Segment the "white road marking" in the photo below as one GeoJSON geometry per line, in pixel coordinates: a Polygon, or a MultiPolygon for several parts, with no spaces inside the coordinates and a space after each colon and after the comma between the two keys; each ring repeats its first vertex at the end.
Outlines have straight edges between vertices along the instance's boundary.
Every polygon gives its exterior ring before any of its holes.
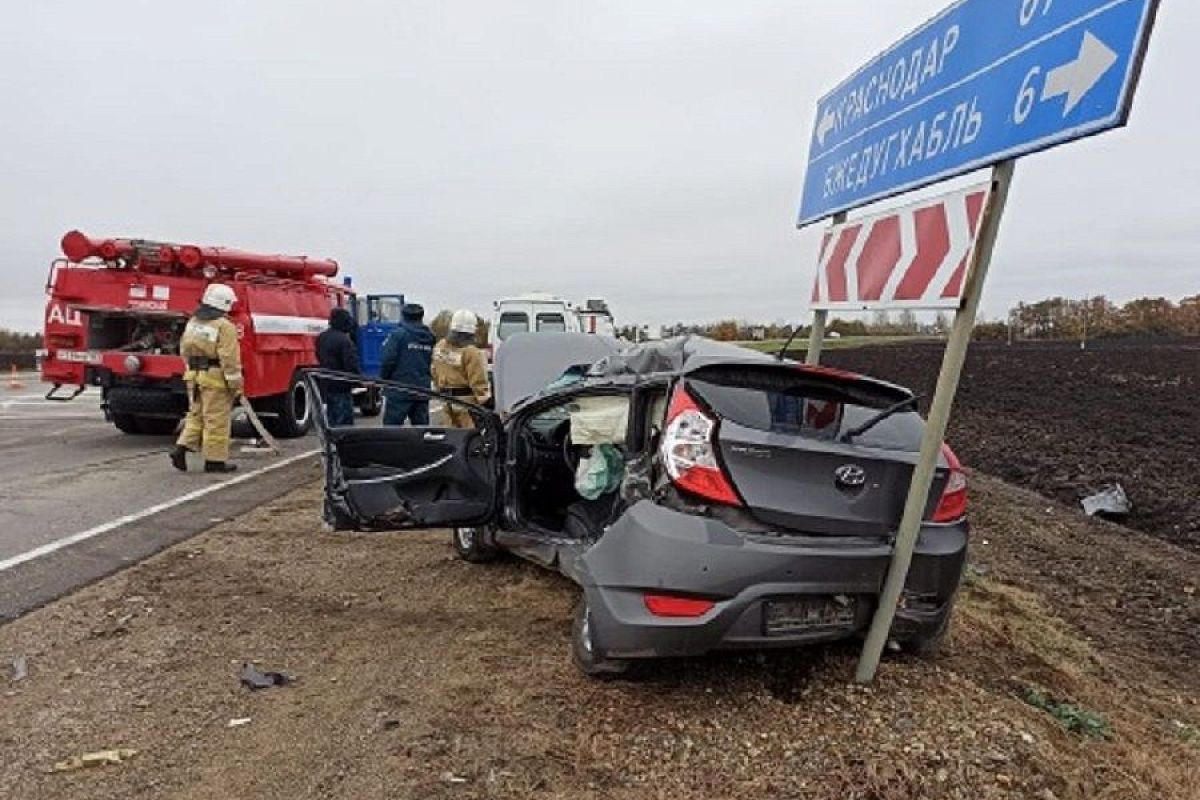
{"type": "Polygon", "coordinates": [[[0,561],[0,572],[36,559],[77,543],[84,541],[207,495],[224,488],[246,482],[256,477],[318,454],[320,450],[315,448],[253,471],[239,475],[231,479],[209,485],[167,501],[89,529],[62,538],[9,558],[0,561]]]}
{"type": "Polygon", "coordinates": [[[107,424],[102,416],[98,416],[95,414],[80,414],[74,413],[62,414],[57,413],[44,415],[30,414],[0,414],[0,421],[40,421],[63,420],[93,420],[107,424]]]}

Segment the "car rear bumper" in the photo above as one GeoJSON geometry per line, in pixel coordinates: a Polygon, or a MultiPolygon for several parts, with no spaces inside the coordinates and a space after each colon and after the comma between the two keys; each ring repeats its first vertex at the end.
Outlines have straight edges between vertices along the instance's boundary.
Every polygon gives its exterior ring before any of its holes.
{"type": "MultiPolygon", "coordinates": [[[[631,508],[575,563],[573,573],[586,592],[595,643],[611,657],[638,658],[698,655],[720,649],[788,647],[855,636],[867,630],[881,591],[893,548],[886,541],[824,537],[769,537],[740,533],[718,520],[687,515],[644,500],[631,508]],[[802,598],[807,601],[825,598],[850,611],[831,624],[818,621],[768,633],[767,604],[802,598]],[[665,618],[651,614],[643,601],[646,593],[677,594],[716,600],[714,608],[699,618],[665,618]]],[[[967,525],[925,526],[921,532],[892,634],[899,642],[932,635],[939,627],[958,588],[967,553],[967,525]]]]}

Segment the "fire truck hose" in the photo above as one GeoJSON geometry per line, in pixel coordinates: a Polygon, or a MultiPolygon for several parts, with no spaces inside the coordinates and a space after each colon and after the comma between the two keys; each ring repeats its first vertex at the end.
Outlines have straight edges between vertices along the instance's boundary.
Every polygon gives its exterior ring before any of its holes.
{"type": "Polygon", "coordinates": [[[261,438],[273,453],[278,454],[282,452],[278,442],[271,436],[254,410],[250,402],[246,399],[244,395],[239,394],[237,400],[237,404],[246,414],[252,425],[261,438]]]}

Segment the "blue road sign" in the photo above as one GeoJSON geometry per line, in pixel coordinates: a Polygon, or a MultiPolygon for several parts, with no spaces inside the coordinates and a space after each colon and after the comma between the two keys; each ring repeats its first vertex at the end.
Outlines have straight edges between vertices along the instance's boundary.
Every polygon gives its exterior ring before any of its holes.
{"type": "Polygon", "coordinates": [[[800,225],[995,163],[1125,125],[1159,0],[961,0],[869,63],[819,102],[799,218],[800,225]]]}

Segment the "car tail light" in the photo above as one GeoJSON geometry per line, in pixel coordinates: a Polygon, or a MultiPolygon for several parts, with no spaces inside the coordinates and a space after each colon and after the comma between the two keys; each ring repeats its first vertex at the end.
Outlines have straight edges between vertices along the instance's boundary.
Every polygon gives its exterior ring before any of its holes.
{"type": "Polygon", "coordinates": [[[668,411],[660,454],[666,470],[672,482],[677,488],[711,501],[727,505],[738,506],[743,505],[732,483],[718,461],[715,442],[717,422],[702,410],[688,391],[680,384],[673,394],[668,411]]]}
{"type": "Polygon", "coordinates": [[[715,601],[686,597],[657,594],[645,594],[643,603],[653,616],[676,618],[698,618],[709,612],[715,605],[715,601]]]}
{"type": "Polygon", "coordinates": [[[948,463],[949,473],[941,497],[932,517],[932,521],[938,523],[947,523],[954,522],[965,516],[967,509],[967,480],[959,460],[954,452],[948,445],[943,443],[942,451],[948,463]]]}

